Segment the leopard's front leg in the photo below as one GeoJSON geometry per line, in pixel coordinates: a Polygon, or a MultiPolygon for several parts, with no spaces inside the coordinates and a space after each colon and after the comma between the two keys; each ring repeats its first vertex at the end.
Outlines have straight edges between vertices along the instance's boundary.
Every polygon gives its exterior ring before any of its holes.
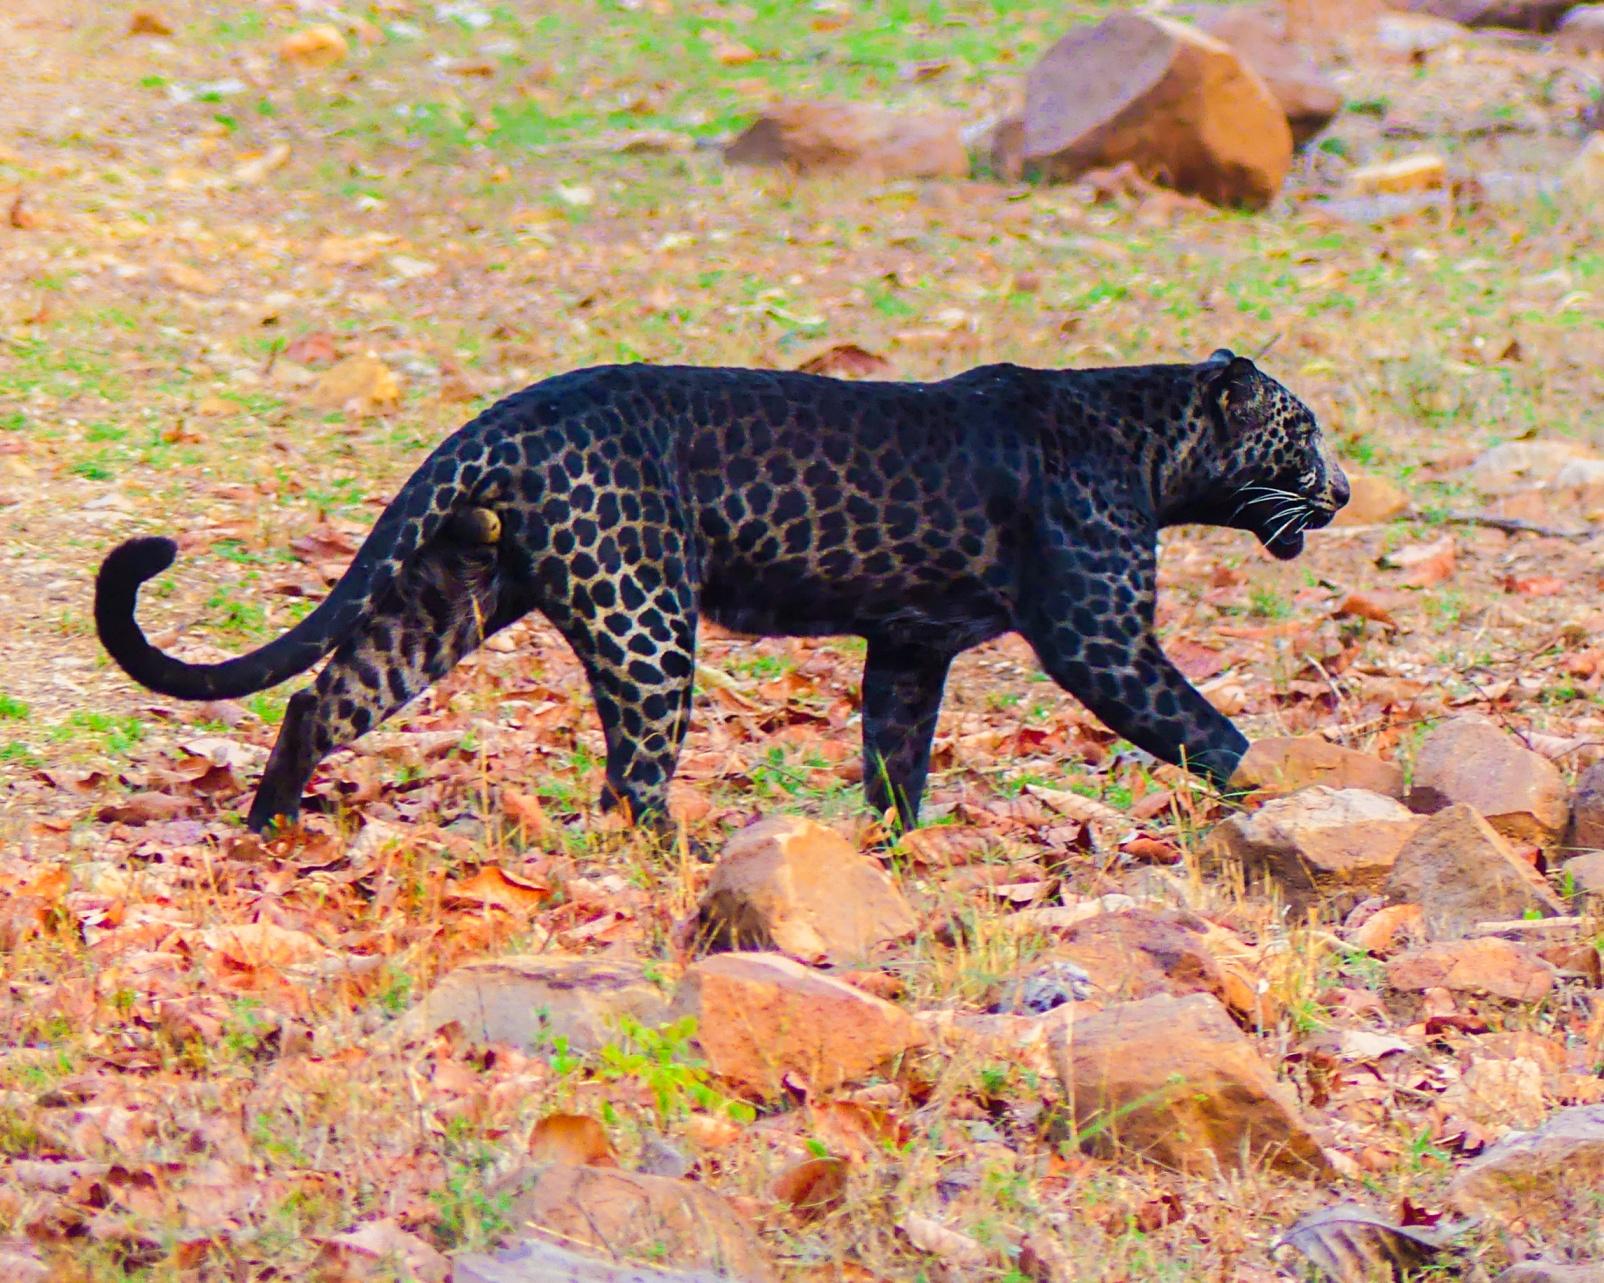
{"type": "Polygon", "coordinates": [[[1227,786],[1249,742],[1225,715],[1213,707],[1165,655],[1152,628],[1156,589],[1155,558],[1150,546],[1143,552],[1137,531],[1112,550],[1059,546],[1045,562],[1025,595],[1019,628],[1035,649],[1047,673],[1114,732],[1158,758],[1205,776],[1221,788],[1227,786]]]}
{"type": "Polygon", "coordinates": [[[1087,651],[1099,652],[1111,643],[1100,641],[1087,649],[1059,628],[1047,636],[1030,637],[1047,672],[1114,732],[1158,758],[1209,778],[1222,789],[1228,785],[1249,742],[1230,720],[1211,705],[1163,653],[1153,635],[1121,639],[1126,658],[1116,660],[1107,655],[1088,659],[1087,651]]]}

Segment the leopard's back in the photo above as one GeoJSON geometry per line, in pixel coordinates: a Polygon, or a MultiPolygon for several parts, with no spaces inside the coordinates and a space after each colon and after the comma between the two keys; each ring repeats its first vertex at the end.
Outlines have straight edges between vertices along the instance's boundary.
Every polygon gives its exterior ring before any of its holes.
{"type": "MultiPolygon", "coordinates": [[[[703,613],[736,631],[801,635],[863,633],[880,628],[966,630],[977,640],[1006,628],[1007,600],[1016,571],[1022,515],[1040,475],[1039,456],[1021,425],[1029,371],[994,366],[935,383],[851,382],[791,372],[683,367],[599,367],[551,381],[531,414],[529,462],[538,472],[522,483],[538,500],[534,513],[568,559],[604,527],[624,538],[639,524],[643,546],[659,521],[681,520],[691,536],[692,563],[676,569],[696,580],[703,613]],[[560,532],[565,519],[577,529],[573,541],[560,532]]],[[[580,573],[592,569],[581,552],[580,573]]]]}

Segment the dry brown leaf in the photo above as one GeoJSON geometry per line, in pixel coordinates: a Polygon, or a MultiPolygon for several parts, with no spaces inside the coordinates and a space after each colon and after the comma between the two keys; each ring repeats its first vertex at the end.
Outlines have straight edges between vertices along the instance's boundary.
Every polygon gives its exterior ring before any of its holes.
{"type": "Polygon", "coordinates": [[[853,1101],[820,1100],[808,1105],[809,1124],[814,1135],[834,1153],[854,1158],[864,1158],[880,1149],[888,1142],[894,1143],[902,1139],[904,1130],[885,1108],[853,1101]]]}
{"type": "Polygon", "coordinates": [[[898,1217],[898,1226],[915,1249],[935,1256],[950,1266],[977,1268],[993,1262],[993,1253],[972,1237],[951,1229],[934,1219],[904,1209],[898,1217]]]}
{"type": "Polygon", "coordinates": [[[349,46],[340,30],[331,24],[318,24],[287,35],[279,44],[279,54],[283,60],[300,67],[313,69],[329,67],[342,61],[348,56],[349,46]]]}
{"type": "Polygon", "coordinates": [[[1044,802],[1056,812],[1083,823],[1097,823],[1130,827],[1130,817],[1125,813],[1107,804],[1071,791],[1054,789],[1034,784],[1026,784],[1026,792],[1044,802]]]}
{"type": "Polygon", "coordinates": [[[218,294],[223,288],[222,284],[210,275],[196,268],[180,262],[172,262],[163,266],[163,275],[168,283],[180,289],[193,293],[209,296],[218,294]]]}
{"type": "Polygon", "coordinates": [[[154,791],[144,791],[132,795],[120,802],[100,808],[96,813],[99,821],[141,825],[173,819],[190,811],[195,805],[194,800],[154,791]]]}
{"type": "Polygon", "coordinates": [[[1447,579],[1455,569],[1457,545],[1454,537],[1450,532],[1430,542],[1410,545],[1400,548],[1380,559],[1382,566],[1407,571],[1401,583],[1411,587],[1428,587],[1447,579]]]}
{"type": "Polygon", "coordinates": [[[528,1152],[532,1158],[580,1166],[616,1167],[617,1163],[612,1146],[601,1123],[591,1116],[557,1113],[546,1116],[534,1125],[528,1141],[528,1152]]]}
{"type": "Polygon", "coordinates": [[[292,966],[322,961],[330,956],[329,950],[308,933],[267,922],[222,925],[205,929],[198,937],[203,946],[238,966],[251,968],[292,966]]]}
{"type": "Polygon", "coordinates": [[[1337,617],[1359,618],[1391,627],[1396,626],[1396,622],[1390,610],[1374,597],[1362,593],[1354,592],[1348,594],[1332,613],[1337,617]]]}
{"type": "Polygon", "coordinates": [[[1224,671],[1229,662],[1220,650],[1186,638],[1172,638],[1165,641],[1163,648],[1170,660],[1181,672],[1194,681],[1198,681],[1213,677],[1224,671]]]}
{"type": "Polygon", "coordinates": [[[483,866],[469,879],[449,883],[446,892],[446,902],[453,906],[476,905],[522,912],[531,912],[541,907],[552,894],[552,888],[548,885],[509,873],[498,866],[483,866]]]}
{"type": "Polygon", "coordinates": [[[1555,575],[1538,575],[1529,577],[1506,576],[1502,581],[1502,586],[1506,592],[1529,596],[1553,596],[1567,591],[1574,585],[1571,580],[1555,575]]]}
{"type": "Polygon", "coordinates": [[[885,374],[891,369],[891,363],[884,357],[851,343],[832,345],[804,361],[797,367],[800,372],[839,377],[861,378],[885,374]]]}
{"type": "Polygon", "coordinates": [[[815,1157],[801,1161],[782,1171],[773,1183],[772,1192],[776,1199],[787,1204],[796,1213],[806,1219],[821,1215],[840,1204],[844,1196],[847,1180],[847,1163],[836,1157],[815,1157]]]}
{"type": "Polygon", "coordinates": [[[287,359],[303,365],[316,365],[332,363],[337,359],[338,353],[335,336],[327,331],[313,331],[296,337],[285,346],[282,355],[287,359]]]}
{"type": "Polygon", "coordinates": [[[550,823],[538,796],[505,786],[501,791],[500,798],[503,813],[514,823],[522,827],[527,837],[537,837],[549,831],[550,823]]]}
{"type": "Polygon", "coordinates": [[[693,1114],[684,1119],[682,1126],[685,1137],[700,1147],[713,1149],[725,1147],[738,1141],[744,1133],[742,1127],[732,1119],[723,1115],[693,1114]]]}
{"type": "Polygon", "coordinates": [[[445,1283],[450,1274],[450,1260],[419,1237],[402,1229],[391,1219],[362,1223],[352,1230],[324,1239],[313,1269],[320,1283],[366,1283],[405,1277],[421,1283],[445,1283]]]}
{"type": "Polygon", "coordinates": [[[155,9],[147,8],[137,8],[130,14],[127,34],[131,36],[138,35],[148,35],[162,37],[172,36],[174,29],[166,16],[155,9]]]}
{"type": "Polygon", "coordinates": [[[728,41],[717,44],[713,50],[714,58],[723,66],[740,66],[757,60],[759,55],[747,45],[737,41],[728,41]]]}
{"type": "Polygon", "coordinates": [[[395,373],[382,361],[372,356],[356,355],[347,358],[320,374],[310,390],[310,397],[316,405],[330,410],[349,409],[362,413],[398,405],[401,397],[401,383],[395,373]]]}

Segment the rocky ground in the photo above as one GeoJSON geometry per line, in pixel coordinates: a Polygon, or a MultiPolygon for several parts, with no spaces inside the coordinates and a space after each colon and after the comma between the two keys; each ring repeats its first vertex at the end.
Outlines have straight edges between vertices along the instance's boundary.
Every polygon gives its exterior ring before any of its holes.
{"type": "MultiPolygon", "coordinates": [[[[1291,0],[1269,26],[1301,51],[1299,76],[1262,86],[1197,38],[1126,16],[1120,40],[1151,60],[1109,89],[1149,101],[1196,75],[1222,111],[1276,112],[1276,148],[1247,157],[1201,113],[1184,151],[1122,160],[1088,108],[1078,134],[1044,128],[1045,53],[1111,11],[1096,5],[677,3],[90,4],[86,0],[11,0],[0,19],[10,74],[0,124],[0,593],[0,1274],[9,1279],[849,1279],[1130,1279],[1445,1276],[1582,1281],[1604,1271],[1604,717],[1598,536],[1604,516],[1604,326],[1596,12],[1550,2],[1381,7],[1291,0]],[[106,666],[87,619],[92,567],[123,536],[174,532],[184,551],[141,608],[157,640],[197,659],[238,653],[304,614],[427,447],[493,397],[551,372],[605,360],[728,362],[923,379],[994,359],[1055,366],[1188,358],[1271,345],[1261,360],[1315,407],[1355,480],[1355,504],[1289,565],[1225,531],[1178,530],[1165,537],[1161,626],[1170,654],[1258,742],[1232,805],[1115,741],[1006,638],[961,660],[942,716],[926,828],[888,847],[857,789],[857,645],[703,635],[697,716],[674,795],[687,837],[719,858],[654,848],[596,816],[600,737],[578,665],[544,623],[521,624],[315,778],[327,812],[266,843],[238,823],[283,709],[284,692],[202,707],[149,698],[106,666]],[[1251,214],[1171,189],[1198,156],[1241,177],[1251,214]]],[[[1240,15],[1168,11],[1251,48],[1240,15]]]]}

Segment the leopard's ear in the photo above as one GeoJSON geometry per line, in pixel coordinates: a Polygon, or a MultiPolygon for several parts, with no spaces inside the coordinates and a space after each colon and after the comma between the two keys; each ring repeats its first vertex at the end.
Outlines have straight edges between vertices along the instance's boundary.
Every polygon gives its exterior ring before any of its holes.
{"type": "Polygon", "coordinates": [[[1252,360],[1221,349],[1212,356],[1207,364],[1217,369],[1210,380],[1209,394],[1228,424],[1264,395],[1263,378],[1252,360]]]}
{"type": "Polygon", "coordinates": [[[1209,366],[1226,366],[1237,359],[1236,354],[1229,349],[1223,347],[1214,351],[1202,364],[1209,366]]]}

